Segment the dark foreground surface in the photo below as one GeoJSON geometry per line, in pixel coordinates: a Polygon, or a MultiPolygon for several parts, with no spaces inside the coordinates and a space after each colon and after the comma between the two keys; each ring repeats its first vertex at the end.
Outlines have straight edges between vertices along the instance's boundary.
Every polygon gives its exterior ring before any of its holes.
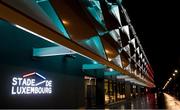
{"type": "Polygon", "coordinates": [[[109,108],[118,109],[165,109],[176,110],[180,110],[180,101],[175,98],[172,96],[168,94],[164,93],[149,93],[146,95],[140,96],[133,99],[132,99],[118,103],[119,104],[115,104],[109,107],[109,108]]]}

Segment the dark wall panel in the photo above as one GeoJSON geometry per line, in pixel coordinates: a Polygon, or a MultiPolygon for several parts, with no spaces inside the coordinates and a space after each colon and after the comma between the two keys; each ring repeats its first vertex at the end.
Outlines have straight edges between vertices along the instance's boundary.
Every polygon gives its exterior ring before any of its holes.
{"type": "Polygon", "coordinates": [[[90,60],[76,54],[74,58],[62,56],[55,56],[51,57],[39,58],[34,59],[32,56],[32,47],[39,47],[54,46],[50,43],[37,37],[23,31],[14,27],[7,23],[0,21],[0,28],[1,26],[0,34],[1,32],[0,41],[0,80],[0,100],[1,98],[0,108],[39,108],[78,108],[84,106],[84,81],[82,72],[81,68],[83,63],[90,63],[90,60]],[[11,95],[11,89],[12,77],[17,75],[26,74],[24,73],[34,72],[34,71],[39,73],[49,79],[53,80],[52,89],[52,94],[46,95],[11,95]]]}

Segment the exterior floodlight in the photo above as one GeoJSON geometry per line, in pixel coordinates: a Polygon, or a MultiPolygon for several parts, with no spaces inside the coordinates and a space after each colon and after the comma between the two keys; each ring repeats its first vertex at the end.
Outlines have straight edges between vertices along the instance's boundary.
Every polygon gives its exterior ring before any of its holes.
{"type": "Polygon", "coordinates": [[[112,72],[114,70],[112,68],[108,68],[110,69],[108,70],[112,72]]]}
{"type": "Polygon", "coordinates": [[[178,73],[178,70],[173,71],[176,73],[178,73]]]}
{"type": "Polygon", "coordinates": [[[173,76],[175,76],[175,73],[173,73],[173,76]]]}

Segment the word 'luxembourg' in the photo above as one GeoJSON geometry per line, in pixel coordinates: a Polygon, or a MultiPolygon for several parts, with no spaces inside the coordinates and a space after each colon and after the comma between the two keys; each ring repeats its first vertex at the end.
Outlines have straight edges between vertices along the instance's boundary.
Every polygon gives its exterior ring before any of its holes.
{"type": "Polygon", "coordinates": [[[21,94],[51,94],[52,92],[52,82],[51,80],[47,80],[44,78],[43,78],[44,80],[40,82],[36,82],[36,79],[26,78],[17,77],[13,77],[12,80],[12,86],[11,93],[12,95],[21,94]]]}

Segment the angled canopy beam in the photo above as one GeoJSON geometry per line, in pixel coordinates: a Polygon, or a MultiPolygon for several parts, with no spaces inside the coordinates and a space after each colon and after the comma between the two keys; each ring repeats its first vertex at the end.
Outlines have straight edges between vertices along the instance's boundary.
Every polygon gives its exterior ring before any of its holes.
{"type": "Polygon", "coordinates": [[[116,76],[117,78],[118,79],[122,79],[129,78],[129,76],[125,75],[120,75],[116,76]]]}
{"type": "Polygon", "coordinates": [[[72,54],[76,54],[77,52],[71,50],[63,46],[54,46],[52,47],[38,48],[33,48],[33,56],[38,57],[43,57],[52,56],[63,55],[72,54]]]}
{"type": "Polygon", "coordinates": [[[104,72],[105,77],[106,76],[118,75],[120,74],[116,71],[111,71],[109,72],[104,72]]]}
{"type": "Polygon", "coordinates": [[[103,69],[108,68],[104,65],[100,64],[83,64],[82,68],[85,69],[103,69]]]}

